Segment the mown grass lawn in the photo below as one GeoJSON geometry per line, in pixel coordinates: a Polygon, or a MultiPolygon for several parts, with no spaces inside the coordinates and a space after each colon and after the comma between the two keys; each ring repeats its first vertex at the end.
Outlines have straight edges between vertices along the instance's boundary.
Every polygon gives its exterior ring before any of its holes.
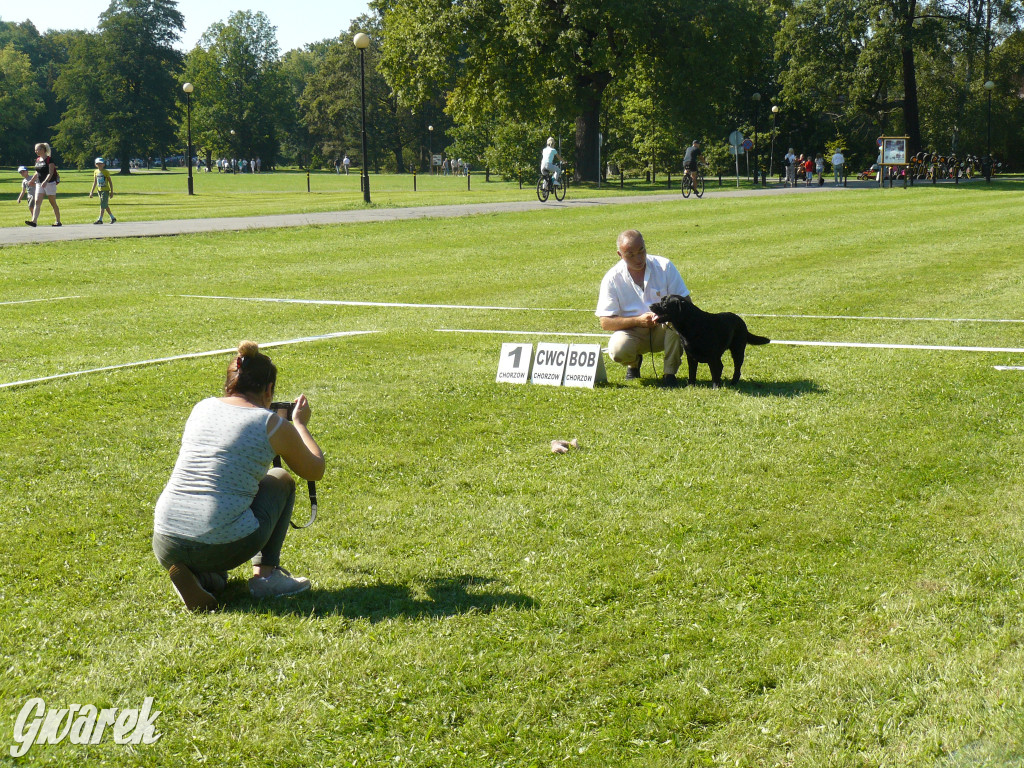
{"type": "MultiPolygon", "coordinates": [[[[122,222],[330,211],[365,208],[358,175],[318,171],[310,173],[293,169],[257,174],[194,173],[194,196],[187,196],[187,174],[183,168],[135,171],[129,177],[112,172],[115,194],[109,202],[115,217],[122,222]]],[[[522,187],[515,181],[505,181],[493,174],[488,182],[483,173],[473,173],[468,181],[465,177],[417,175],[414,182],[413,174],[370,174],[371,199],[373,207],[390,207],[479,203],[536,199],[536,174],[524,179],[522,187]]],[[[57,199],[64,224],[80,224],[95,221],[99,211],[98,196],[88,197],[93,181],[92,171],[62,170],[57,199]]],[[[670,177],[660,173],[653,182],[634,180],[604,184],[600,190],[593,184],[570,188],[570,196],[602,197],[611,195],[679,192],[680,174],[670,177]]],[[[10,203],[0,207],[0,226],[24,226],[28,205],[14,205],[21,188],[21,177],[15,173],[0,174],[0,198],[10,203]]],[[[51,205],[44,199],[39,221],[41,226],[49,226],[54,220],[51,205]]],[[[735,189],[735,178],[731,185],[724,183],[723,189],[735,189]]],[[[745,188],[751,184],[744,179],[740,182],[745,188]]]]}
{"type": "Polygon", "coordinates": [[[260,604],[246,597],[243,568],[234,573],[224,609],[206,617],[185,613],[149,549],[153,505],[170,471],[189,408],[221,387],[228,354],[3,388],[0,560],[1,733],[5,757],[23,703],[38,695],[50,706],[138,707],[152,695],[162,738],[154,745],[36,745],[23,761],[30,765],[216,766],[1004,766],[1024,761],[1022,377],[1023,353],[774,345],[750,349],[739,389],[711,390],[704,367],[697,388],[663,392],[646,381],[625,383],[621,367],[609,365],[609,385],[586,391],[494,384],[501,341],[537,341],[525,332],[594,333],[596,285],[612,262],[617,232],[637,225],[653,253],[672,257],[702,308],[741,312],[753,331],[781,340],[1023,348],[1020,190],[1000,185],[698,201],[346,226],[4,248],[3,302],[77,296],[66,300],[0,304],[0,384],[90,368],[340,331],[374,333],[272,349],[282,397],[306,392],[314,408],[312,428],[328,456],[317,525],[289,536],[284,564],[315,584],[307,596],[260,604]],[[529,307],[551,311],[370,307],[198,299],[190,295],[529,307]],[[550,439],[577,437],[581,449],[552,456],[550,439]],[[440,333],[440,329],[518,331],[506,334],[440,333]]]}

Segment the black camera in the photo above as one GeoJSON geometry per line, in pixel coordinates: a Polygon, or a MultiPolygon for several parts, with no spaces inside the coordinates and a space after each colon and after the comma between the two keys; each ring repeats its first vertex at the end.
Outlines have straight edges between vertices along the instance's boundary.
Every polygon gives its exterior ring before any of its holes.
{"type": "Polygon", "coordinates": [[[293,415],[295,403],[293,402],[272,402],[269,407],[269,410],[275,413],[279,416],[289,421],[293,421],[293,415]]]}

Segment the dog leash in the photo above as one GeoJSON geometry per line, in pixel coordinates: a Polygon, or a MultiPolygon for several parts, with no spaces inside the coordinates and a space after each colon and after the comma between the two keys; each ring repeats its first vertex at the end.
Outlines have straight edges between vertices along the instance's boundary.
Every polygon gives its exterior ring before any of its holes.
{"type": "Polygon", "coordinates": [[[653,346],[653,328],[649,328],[649,345],[651,362],[652,372],[655,378],[658,379],[658,375],[656,366],[655,361],[655,356],[653,346]]]}

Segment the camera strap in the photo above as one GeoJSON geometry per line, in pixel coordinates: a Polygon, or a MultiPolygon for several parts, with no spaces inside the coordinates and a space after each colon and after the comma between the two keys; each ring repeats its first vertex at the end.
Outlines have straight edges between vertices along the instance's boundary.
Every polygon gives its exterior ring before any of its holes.
{"type": "MultiPolygon", "coordinates": [[[[316,486],[314,481],[307,481],[310,504],[311,509],[309,521],[302,525],[298,525],[291,519],[289,522],[292,528],[299,529],[309,528],[316,520],[318,508],[316,486]]],[[[275,456],[273,460],[273,466],[280,468],[282,465],[280,456],[275,456]]]]}

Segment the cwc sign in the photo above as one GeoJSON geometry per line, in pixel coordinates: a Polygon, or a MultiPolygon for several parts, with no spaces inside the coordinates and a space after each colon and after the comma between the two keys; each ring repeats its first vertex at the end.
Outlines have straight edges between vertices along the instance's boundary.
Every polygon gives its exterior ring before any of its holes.
{"type": "Polygon", "coordinates": [[[496,382],[523,383],[528,381],[540,385],[594,388],[595,384],[607,381],[600,344],[568,344],[538,343],[535,357],[531,344],[506,343],[502,345],[501,355],[496,382]]]}
{"type": "Polygon", "coordinates": [[[534,359],[531,380],[533,384],[560,386],[562,383],[569,351],[569,344],[538,343],[534,359]]]}

